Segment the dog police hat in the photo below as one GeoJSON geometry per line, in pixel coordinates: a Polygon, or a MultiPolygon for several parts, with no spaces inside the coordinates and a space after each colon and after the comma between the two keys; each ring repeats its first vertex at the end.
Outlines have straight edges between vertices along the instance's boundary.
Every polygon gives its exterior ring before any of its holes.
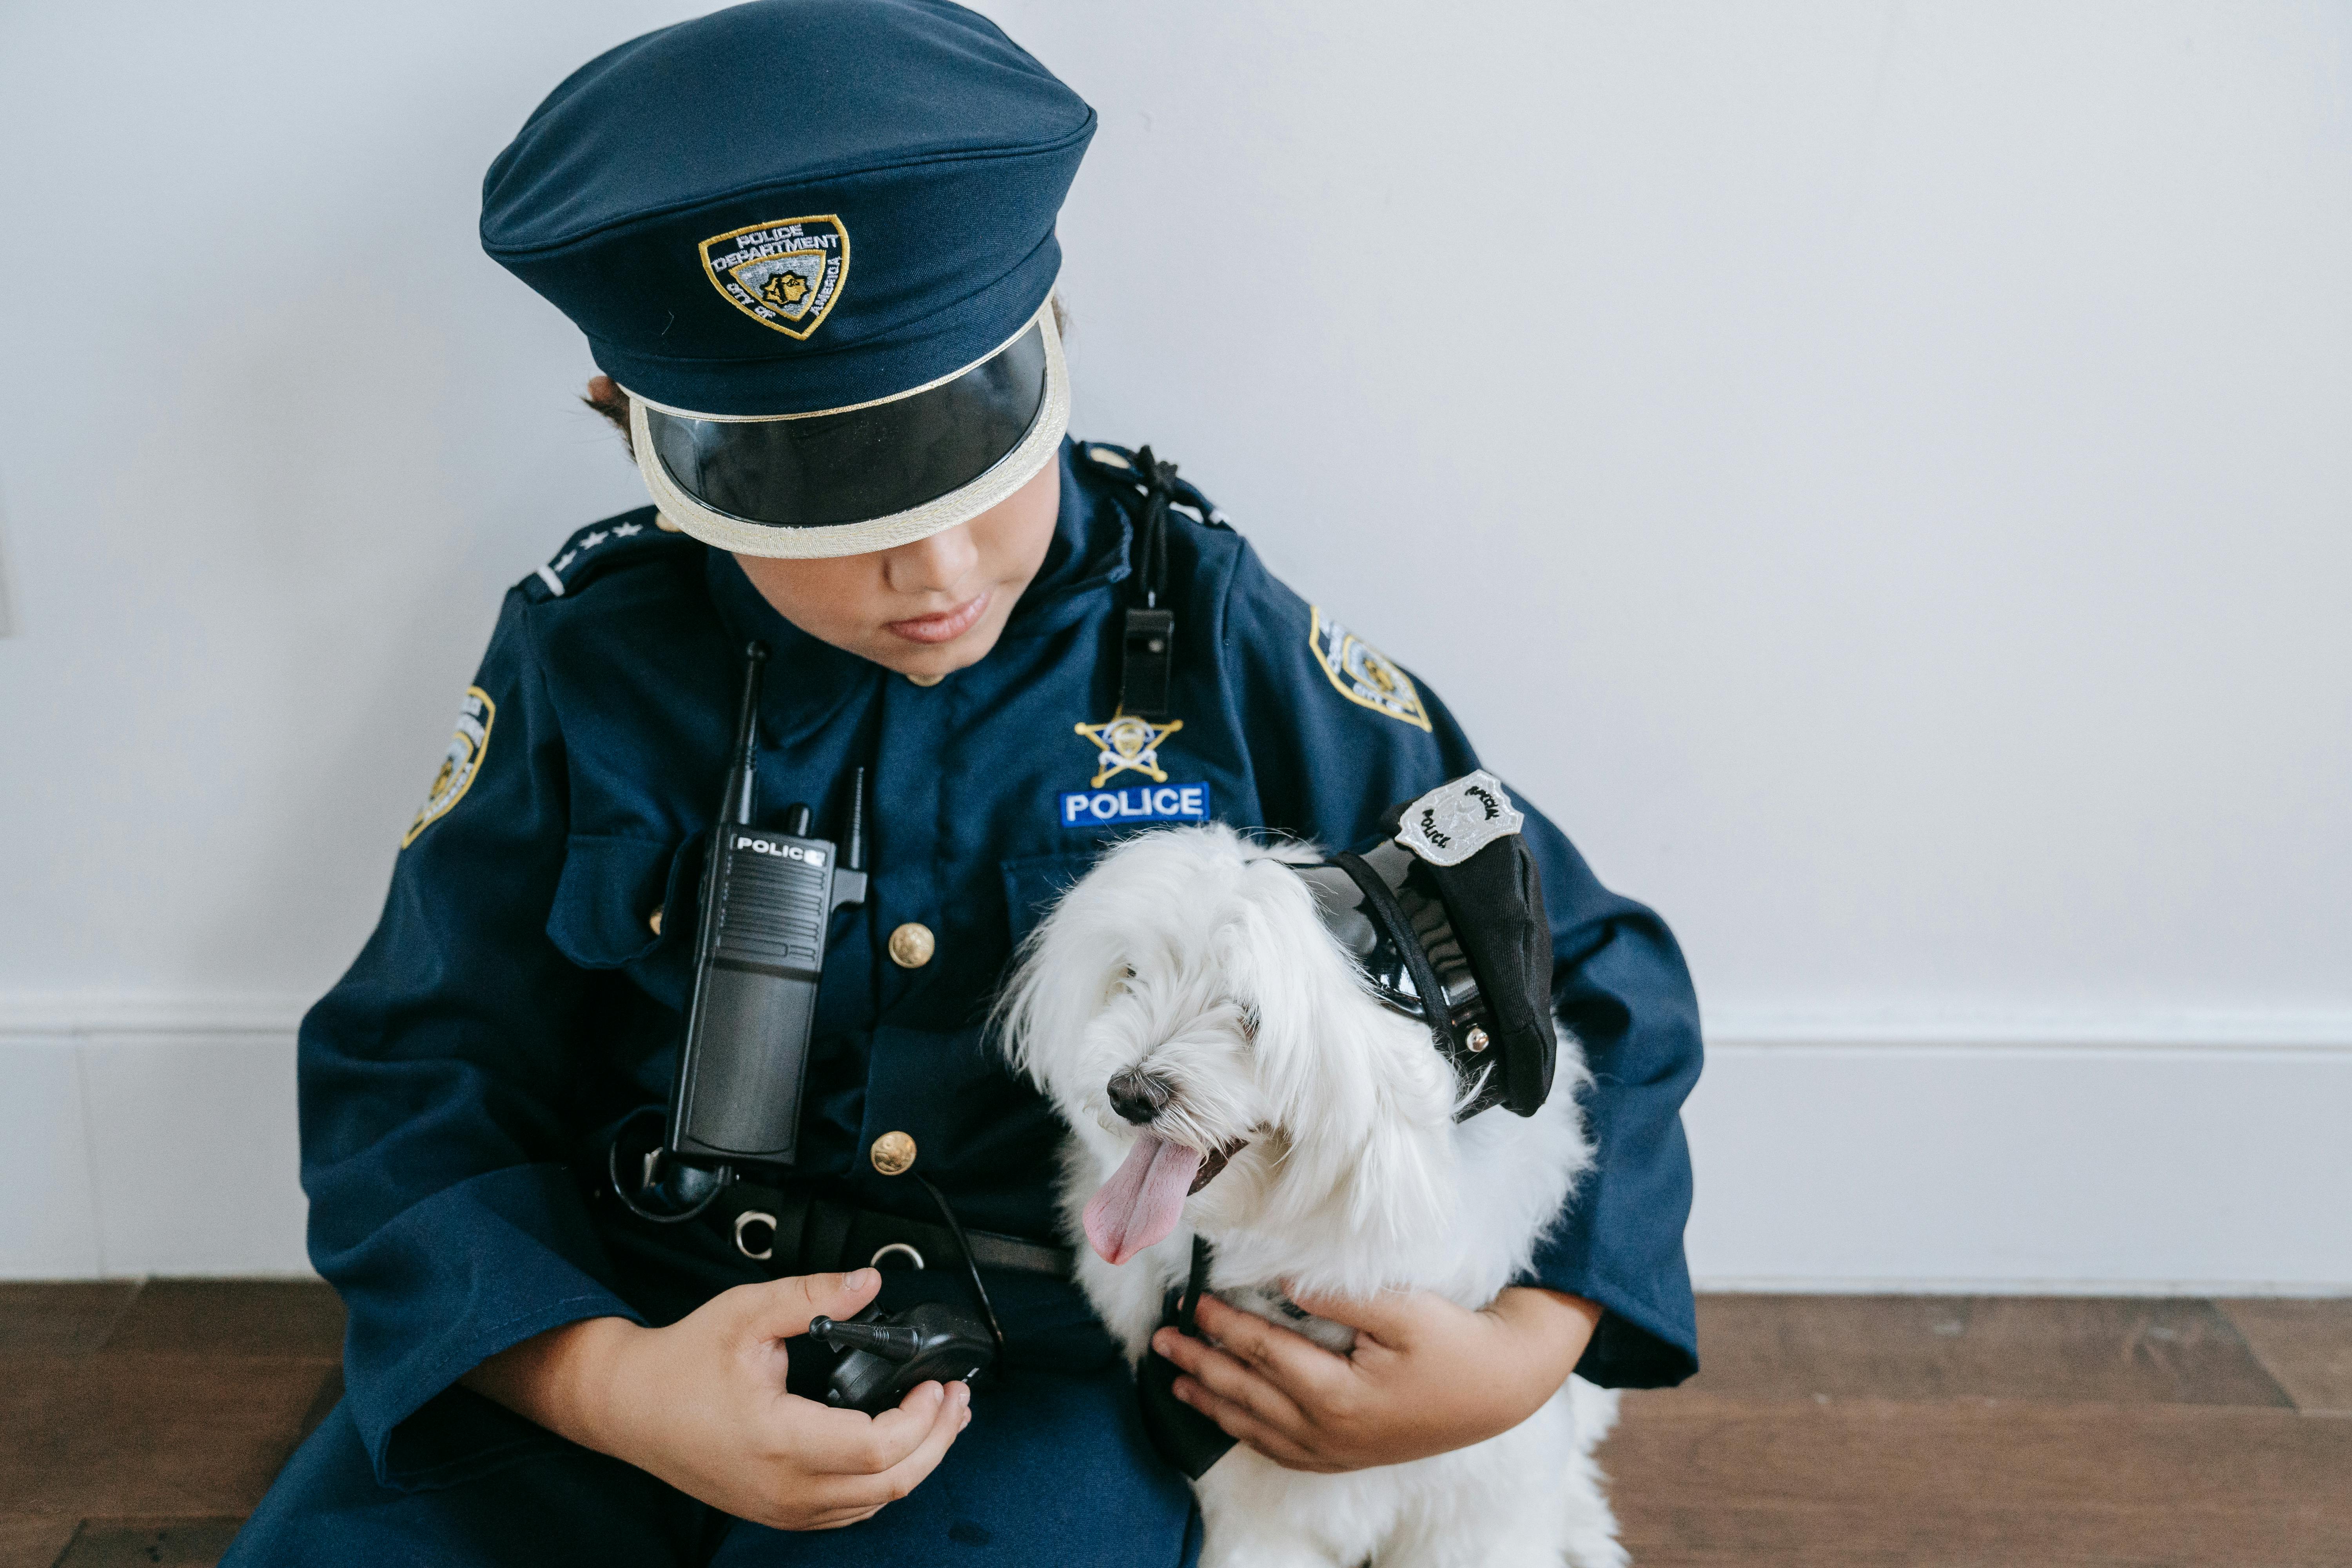
{"type": "Polygon", "coordinates": [[[1538,870],[1520,832],[1525,819],[1495,775],[1479,770],[1448,782],[1389,813],[1385,840],[1360,855],[1340,853],[1323,864],[1296,868],[1313,891],[1326,929],[1360,968],[1382,1005],[1424,1024],[1462,1084],[1457,1120],[1500,1105],[1521,1116],[1532,1116],[1549,1099],[1555,1074],[1558,1044],[1551,1010],[1552,952],[1538,870]]]}
{"type": "Polygon", "coordinates": [[[1092,109],[984,18],[947,0],[757,0],[641,37],[591,61],[556,88],[488,171],[480,233],[485,250],[582,327],[596,363],[632,396],[632,445],[663,518],[705,542],[744,554],[815,558],[888,549],[964,521],[1003,500],[1052,460],[1068,423],[1068,382],[1049,299],[1060,262],[1054,221],[1096,125],[1092,109]]]}

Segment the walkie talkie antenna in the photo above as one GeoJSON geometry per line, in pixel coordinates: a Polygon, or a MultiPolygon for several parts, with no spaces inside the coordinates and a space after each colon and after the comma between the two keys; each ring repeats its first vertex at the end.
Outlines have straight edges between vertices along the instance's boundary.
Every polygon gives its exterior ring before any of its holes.
{"type": "Polygon", "coordinates": [[[847,828],[844,840],[844,866],[847,870],[861,871],[865,869],[865,802],[866,769],[862,763],[854,770],[847,828]]]}
{"type": "Polygon", "coordinates": [[[763,642],[753,640],[745,647],[746,670],[740,707],[733,758],[727,778],[719,816],[719,822],[739,826],[751,826],[756,800],[756,762],[758,730],[758,710],[768,649],[763,642]]]}

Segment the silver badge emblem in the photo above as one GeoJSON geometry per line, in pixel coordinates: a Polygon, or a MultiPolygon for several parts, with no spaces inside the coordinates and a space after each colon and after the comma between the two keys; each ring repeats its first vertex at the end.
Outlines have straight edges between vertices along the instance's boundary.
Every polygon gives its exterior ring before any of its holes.
{"type": "Polygon", "coordinates": [[[1513,806],[1499,780],[1482,769],[1445,784],[1412,802],[1405,810],[1394,841],[1429,863],[1444,867],[1458,866],[1494,841],[1520,832],[1525,816],[1513,806]]]}

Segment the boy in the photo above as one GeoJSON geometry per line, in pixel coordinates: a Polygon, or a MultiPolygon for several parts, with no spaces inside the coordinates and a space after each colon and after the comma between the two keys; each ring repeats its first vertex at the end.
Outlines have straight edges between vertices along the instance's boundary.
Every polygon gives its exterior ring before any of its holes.
{"type": "MultiPolygon", "coordinates": [[[[440,775],[407,834],[378,931],[302,1029],[301,1087],[312,1258],[348,1304],[347,1396],[296,1456],[229,1556],[232,1563],[1180,1563],[1198,1552],[1187,1488],[1144,1444],[1129,1373],[1058,1263],[1053,1115],[999,1060],[981,1020],[1014,944],[1103,843],[1141,823],[1210,818],[1360,846],[1386,808],[1475,764],[1443,705],[1343,624],[1274,581],[1202,496],[1145,454],[1066,441],[1067,381],[1052,307],[1055,216],[1093,130],[1093,111],[984,20],[943,0],[763,0],[635,39],[575,72],[530,119],[485,183],[485,247],[584,328],[602,370],[589,400],[622,416],[656,505],[585,528],[509,596],[440,775]],[[750,642],[772,650],[757,737],[759,796],[842,824],[864,769],[871,885],[832,919],[794,1164],[759,1173],[785,1219],[728,1201],[676,1224],[643,1217],[613,1191],[629,1127],[667,1100],[691,981],[697,883],[750,642]],[[812,1317],[963,1298],[947,1269],[878,1271],[876,1262],[938,1237],[913,1175],[934,1184],[975,1239],[1006,1339],[1005,1371],[979,1393],[927,1383],[875,1418],[798,1396],[784,1378],[812,1317]]],[[[1283,1464],[1341,1470],[1454,1448],[1507,1429],[1578,1370],[1606,1385],[1672,1384],[1696,1365],[1681,1237],[1689,1186],[1677,1110],[1698,1069],[1696,1009],[1678,952],[1654,915],[1601,889],[1558,831],[1529,811],[1556,951],[1555,1001],[1597,1070],[1587,1110],[1601,1160],[1527,1281],[1476,1314],[1421,1296],[1317,1307],[1365,1331],[1351,1359],[1203,1302],[1204,1343],[1171,1338],[1179,1396],[1283,1464]]]]}

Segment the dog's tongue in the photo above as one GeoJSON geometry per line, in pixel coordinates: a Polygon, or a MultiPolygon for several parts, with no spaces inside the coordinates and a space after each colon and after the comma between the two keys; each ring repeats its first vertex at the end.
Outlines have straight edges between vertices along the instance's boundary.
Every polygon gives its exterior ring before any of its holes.
{"type": "Polygon", "coordinates": [[[1166,1142],[1146,1132],[1139,1139],[1122,1165],[1088,1202],[1083,1213],[1083,1226],[1095,1250],[1108,1262],[1118,1266],[1167,1237],[1175,1227],[1202,1156],[1195,1151],[1166,1142]]]}

